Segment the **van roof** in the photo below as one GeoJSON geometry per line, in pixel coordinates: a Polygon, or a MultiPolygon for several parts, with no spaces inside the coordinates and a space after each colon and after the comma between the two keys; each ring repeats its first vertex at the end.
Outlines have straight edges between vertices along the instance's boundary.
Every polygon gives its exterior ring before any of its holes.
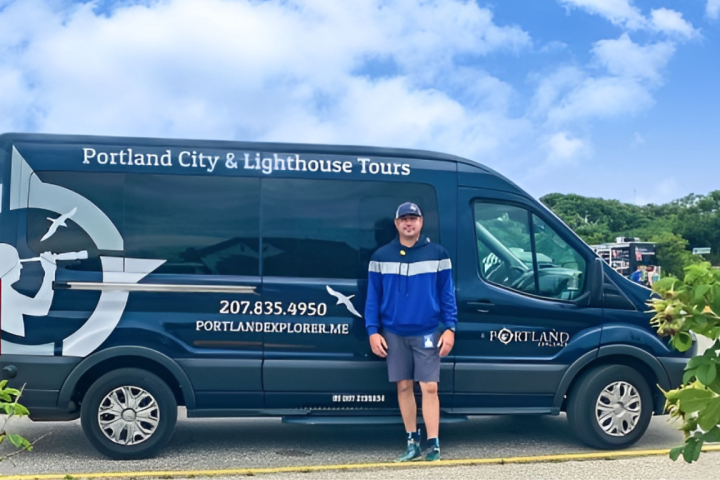
{"type": "Polygon", "coordinates": [[[413,149],[364,146],[320,144],[233,141],[221,140],[205,140],[151,137],[134,137],[48,134],[36,133],[5,133],[0,135],[0,145],[14,141],[22,141],[36,143],[46,143],[75,144],[80,143],[103,144],[133,143],[137,145],[156,146],[183,146],[244,149],[285,151],[301,153],[308,153],[312,152],[345,155],[357,155],[423,159],[459,163],[474,167],[486,172],[499,175],[491,169],[477,162],[453,155],[430,151],[413,149]]]}

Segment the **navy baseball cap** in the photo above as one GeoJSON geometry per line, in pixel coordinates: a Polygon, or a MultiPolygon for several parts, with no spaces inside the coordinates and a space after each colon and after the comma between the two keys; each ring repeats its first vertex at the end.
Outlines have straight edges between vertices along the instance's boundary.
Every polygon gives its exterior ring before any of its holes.
{"type": "Polygon", "coordinates": [[[422,213],[419,207],[415,204],[410,202],[402,203],[398,208],[396,212],[396,219],[406,216],[413,216],[422,217],[422,213]]]}

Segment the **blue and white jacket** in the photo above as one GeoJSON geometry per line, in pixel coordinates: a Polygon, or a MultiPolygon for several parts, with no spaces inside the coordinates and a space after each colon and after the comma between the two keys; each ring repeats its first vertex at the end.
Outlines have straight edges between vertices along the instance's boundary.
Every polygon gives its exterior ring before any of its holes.
{"type": "Polygon", "coordinates": [[[447,328],[455,327],[457,313],[450,258],[444,247],[422,237],[412,248],[404,247],[398,238],[374,252],[369,265],[368,290],[365,311],[366,327],[369,335],[376,333],[382,328],[401,336],[421,336],[435,332],[442,321],[447,328]]]}

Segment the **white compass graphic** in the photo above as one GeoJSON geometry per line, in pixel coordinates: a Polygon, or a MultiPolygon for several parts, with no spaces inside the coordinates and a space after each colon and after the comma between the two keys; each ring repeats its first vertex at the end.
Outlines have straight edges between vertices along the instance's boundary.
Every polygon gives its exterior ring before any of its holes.
{"type": "MultiPolygon", "coordinates": [[[[99,250],[124,252],[124,242],[119,232],[107,215],[88,199],[71,190],[55,185],[42,182],[15,147],[13,148],[10,187],[10,210],[33,208],[42,209],[56,213],[59,217],[48,219],[52,222],[42,241],[56,233],[59,227],[66,227],[65,221],[70,219],[86,232],[99,250]]],[[[96,308],[84,324],[76,331],[62,340],[62,356],[85,357],[102,344],[114,330],[123,315],[130,291],[117,289],[102,289],[96,308]]],[[[103,273],[102,283],[133,284],[138,282],[165,262],[166,260],[100,256],[103,273]]],[[[16,299],[17,311],[12,311],[13,303],[2,308],[2,330],[6,329],[5,316],[11,319],[8,325],[9,333],[24,334],[22,326],[22,316],[27,310],[23,311],[29,303],[27,299],[48,304],[41,315],[47,315],[53,291],[39,291],[34,298],[16,299]]],[[[55,343],[31,345],[16,343],[3,338],[0,341],[3,354],[55,355],[55,343]]],[[[72,258],[66,253],[48,254],[32,259],[19,259],[19,262],[42,260],[47,263],[72,258]]],[[[14,293],[9,290],[10,285],[3,285],[3,290],[12,297],[14,293]]],[[[46,279],[50,270],[54,279],[54,270],[50,267],[46,272],[46,279]]]]}

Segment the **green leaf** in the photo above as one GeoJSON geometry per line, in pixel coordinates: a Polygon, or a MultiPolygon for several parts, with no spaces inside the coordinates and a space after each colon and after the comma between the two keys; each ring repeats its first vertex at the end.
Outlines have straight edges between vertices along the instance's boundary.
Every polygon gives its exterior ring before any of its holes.
{"type": "MultiPolygon", "coordinates": [[[[691,316],[693,320],[697,326],[697,328],[693,329],[697,334],[697,332],[706,328],[708,324],[708,320],[706,314],[699,314],[691,316]]],[[[698,309],[702,309],[706,305],[698,305],[698,309]]]]}
{"type": "Polygon", "coordinates": [[[716,426],[714,427],[713,427],[709,430],[703,435],[703,440],[708,443],[715,443],[720,442],[720,429],[716,426]]]}
{"type": "Polygon", "coordinates": [[[14,414],[18,416],[25,416],[29,415],[29,413],[28,409],[24,406],[20,404],[15,404],[15,407],[14,414]]]}
{"type": "Polygon", "coordinates": [[[18,389],[12,388],[5,388],[4,391],[5,392],[16,397],[20,395],[20,391],[18,389]]]}
{"type": "Polygon", "coordinates": [[[690,334],[686,332],[679,332],[673,337],[672,341],[673,345],[678,351],[682,352],[686,351],[690,349],[692,345],[692,338],[690,334]]]}
{"type": "Polygon", "coordinates": [[[703,441],[695,438],[689,438],[686,442],[685,447],[683,451],[683,456],[684,460],[688,463],[698,460],[699,456],[701,452],[703,441]]]}
{"type": "Polygon", "coordinates": [[[707,431],[717,426],[720,421],[720,397],[715,397],[709,401],[706,408],[702,409],[698,414],[698,425],[702,430],[707,431]]]}
{"type": "Polygon", "coordinates": [[[6,386],[9,380],[5,379],[1,381],[0,382],[0,389],[4,389],[6,386]]]}
{"type": "Polygon", "coordinates": [[[716,315],[720,316],[720,285],[715,284],[712,289],[711,299],[709,305],[711,309],[716,315]]]}
{"type": "MultiPolygon", "coordinates": [[[[691,381],[692,378],[696,375],[697,369],[698,368],[694,368],[692,369],[686,370],[683,375],[682,382],[684,384],[686,384],[691,381]]],[[[693,357],[696,358],[698,357],[693,357]]]]}
{"type": "Polygon", "coordinates": [[[660,293],[668,291],[672,289],[675,284],[681,283],[677,278],[669,277],[664,277],[659,280],[653,284],[653,290],[660,293]]]}
{"type": "Polygon", "coordinates": [[[21,436],[17,434],[8,434],[7,437],[8,439],[15,447],[30,450],[32,449],[32,445],[26,439],[21,436]]]}
{"type": "Polygon", "coordinates": [[[692,298],[694,302],[704,300],[705,296],[710,290],[712,286],[705,284],[701,284],[694,288],[692,298]]]}
{"type": "Polygon", "coordinates": [[[30,411],[23,405],[18,404],[20,403],[15,403],[15,410],[14,414],[20,417],[23,417],[27,415],[30,415],[30,411]]]}
{"type": "Polygon", "coordinates": [[[716,376],[715,380],[710,384],[706,386],[715,393],[719,395],[720,395],[720,376],[716,376]]]}
{"type": "Polygon", "coordinates": [[[669,457],[674,461],[676,461],[683,452],[685,445],[680,445],[682,446],[675,447],[671,449],[669,453],[669,457]]]}
{"type": "Polygon", "coordinates": [[[717,376],[717,365],[711,362],[711,363],[698,367],[696,376],[699,381],[703,384],[707,386],[711,384],[717,376]]]}
{"type": "Polygon", "coordinates": [[[699,355],[701,356],[696,356],[691,358],[688,363],[686,367],[686,370],[693,368],[696,368],[702,365],[709,364],[712,360],[704,355],[699,355]]]}
{"type": "Polygon", "coordinates": [[[677,395],[679,402],[680,411],[681,410],[685,413],[692,413],[704,409],[714,396],[713,392],[707,390],[703,390],[696,388],[691,387],[685,388],[677,395]]]}

